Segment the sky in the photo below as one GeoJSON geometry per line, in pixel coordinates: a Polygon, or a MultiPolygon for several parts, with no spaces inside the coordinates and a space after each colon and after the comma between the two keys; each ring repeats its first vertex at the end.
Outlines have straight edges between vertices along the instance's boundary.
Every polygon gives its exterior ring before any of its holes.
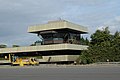
{"type": "Polygon", "coordinates": [[[97,29],[101,29],[104,27],[109,26],[111,33],[114,33],[116,31],[120,31],[120,0],[0,0],[0,44],[5,44],[9,46],[11,46],[14,44],[16,44],[22,46],[26,46],[31,44],[37,40],[39,40],[39,39],[35,34],[27,33],[27,30],[29,26],[39,24],[43,24],[49,22],[47,21],[52,21],[57,20],[60,18],[74,23],[82,25],[88,28],[89,32],[89,34],[84,36],[90,38],[90,34],[93,34],[97,29]]]}

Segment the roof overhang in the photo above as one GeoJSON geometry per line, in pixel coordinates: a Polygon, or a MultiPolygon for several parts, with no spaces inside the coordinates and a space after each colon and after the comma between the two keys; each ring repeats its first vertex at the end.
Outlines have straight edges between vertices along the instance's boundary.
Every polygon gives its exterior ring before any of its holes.
{"type": "Polygon", "coordinates": [[[17,53],[28,52],[32,52],[43,51],[47,51],[60,50],[87,50],[87,48],[88,46],[83,45],[69,44],[55,44],[51,45],[46,45],[34,46],[22,47],[8,48],[4,48],[0,49],[0,54],[7,53],[17,53]]]}
{"type": "Polygon", "coordinates": [[[87,27],[86,27],[72,23],[64,20],[60,20],[62,21],[57,21],[46,23],[48,24],[37,25],[29,27],[28,30],[29,33],[37,33],[43,31],[57,30],[63,29],[61,30],[66,29],[67,29],[75,31],[82,33],[87,33],[88,31],[87,27]]]}

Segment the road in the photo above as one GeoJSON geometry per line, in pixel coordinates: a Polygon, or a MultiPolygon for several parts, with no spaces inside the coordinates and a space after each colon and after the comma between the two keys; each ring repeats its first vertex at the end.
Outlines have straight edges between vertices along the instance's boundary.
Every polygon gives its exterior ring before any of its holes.
{"type": "Polygon", "coordinates": [[[93,67],[95,66],[89,67],[83,67],[85,66],[81,67],[41,67],[37,66],[39,67],[10,67],[0,68],[0,80],[120,80],[120,68],[119,66],[101,67],[93,67]]]}

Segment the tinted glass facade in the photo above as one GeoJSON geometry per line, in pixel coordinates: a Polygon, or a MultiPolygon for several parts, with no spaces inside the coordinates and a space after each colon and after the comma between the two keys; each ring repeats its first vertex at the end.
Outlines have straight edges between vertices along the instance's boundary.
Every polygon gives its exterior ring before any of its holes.
{"type": "Polygon", "coordinates": [[[37,35],[39,36],[42,36],[43,43],[44,45],[51,44],[58,44],[65,43],[76,44],[80,44],[80,33],[76,33],[72,31],[64,30],[60,30],[62,31],[47,31],[41,32],[37,35]]]}

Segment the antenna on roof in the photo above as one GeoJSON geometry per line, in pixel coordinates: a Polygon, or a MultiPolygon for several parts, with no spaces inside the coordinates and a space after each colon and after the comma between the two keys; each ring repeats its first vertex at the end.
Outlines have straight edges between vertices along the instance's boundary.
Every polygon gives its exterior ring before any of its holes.
{"type": "Polygon", "coordinates": [[[66,21],[60,17],[57,19],[60,21],[66,21]]]}
{"type": "Polygon", "coordinates": [[[61,21],[63,19],[60,17],[57,19],[61,21]]]}

